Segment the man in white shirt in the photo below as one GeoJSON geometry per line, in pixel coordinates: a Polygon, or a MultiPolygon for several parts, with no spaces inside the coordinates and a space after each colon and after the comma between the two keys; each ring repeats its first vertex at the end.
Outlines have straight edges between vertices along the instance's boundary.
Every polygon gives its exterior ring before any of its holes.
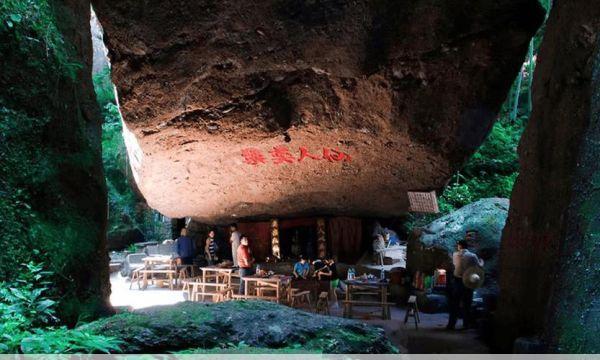
{"type": "MultiPolygon", "coordinates": [[[[453,276],[449,293],[448,303],[449,307],[449,320],[446,328],[450,330],[454,329],[460,312],[462,302],[463,318],[463,327],[468,328],[472,326],[471,308],[473,295],[473,290],[464,285],[462,277],[465,270],[473,266],[482,266],[483,262],[479,259],[477,255],[468,250],[468,244],[467,240],[461,240],[457,242],[457,250],[453,254],[452,259],[454,267],[453,276]]],[[[467,231],[466,239],[474,239],[477,233],[473,231],[467,231]]]]}
{"type": "Polygon", "coordinates": [[[233,224],[230,228],[231,233],[230,238],[231,249],[232,253],[232,257],[234,266],[238,266],[237,252],[238,248],[240,245],[240,241],[241,233],[237,230],[237,225],[233,224]]]}

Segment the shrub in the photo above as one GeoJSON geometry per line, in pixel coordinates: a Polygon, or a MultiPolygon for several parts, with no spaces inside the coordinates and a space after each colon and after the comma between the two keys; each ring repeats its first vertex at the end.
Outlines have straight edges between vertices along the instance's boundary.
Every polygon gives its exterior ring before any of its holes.
{"type": "Polygon", "coordinates": [[[56,301],[47,296],[52,283],[48,280],[54,275],[48,271],[44,271],[42,264],[30,262],[23,265],[18,278],[12,282],[0,282],[0,352],[9,353],[21,352],[26,353],[105,353],[118,351],[120,342],[114,338],[91,334],[77,329],[68,329],[64,326],[60,327],[51,326],[57,323],[56,312],[56,301]]]}

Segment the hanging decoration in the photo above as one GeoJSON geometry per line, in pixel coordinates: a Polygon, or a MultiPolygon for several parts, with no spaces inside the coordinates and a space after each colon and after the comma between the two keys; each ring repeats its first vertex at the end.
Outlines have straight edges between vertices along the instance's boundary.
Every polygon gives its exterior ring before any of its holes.
{"type": "Polygon", "coordinates": [[[320,217],[317,221],[317,243],[318,257],[322,259],[326,257],[327,253],[326,241],[325,232],[325,219],[321,218],[320,217]]]}
{"type": "Polygon", "coordinates": [[[279,238],[279,227],[278,220],[276,219],[272,219],[271,222],[271,241],[272,253],[276,261],[281,260],[281,254],[279,238]]]}

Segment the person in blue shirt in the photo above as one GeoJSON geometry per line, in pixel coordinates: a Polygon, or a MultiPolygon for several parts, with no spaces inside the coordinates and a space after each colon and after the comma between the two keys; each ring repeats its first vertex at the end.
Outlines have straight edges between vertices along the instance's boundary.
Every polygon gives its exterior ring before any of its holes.
{"type": "Polygon", "coordinates": [[[309,263],[304,258],[301,254],[299,260],[294,266],[293,271],[293,275],[295,279],[307,279],[309,275],[310,267],[309,263]]]}
{"type": "Polygon", "coordinates": [[[181,231],[181,236],[177,240],[177,252],[180,264],[185,265],[192,265],[194,257],[195,257],[196,249],[195,243],[192,238],[187,236],[187,229],[183,228],[181,231]]]}

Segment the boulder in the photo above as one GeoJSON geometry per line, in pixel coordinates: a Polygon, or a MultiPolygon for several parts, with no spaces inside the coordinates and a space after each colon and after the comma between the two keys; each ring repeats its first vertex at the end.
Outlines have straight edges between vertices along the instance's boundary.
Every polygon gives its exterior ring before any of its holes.
{"type": "Polygon", "coordinates": [[[496,295],[498,290],[497,285],[498,271],[497,266],[501,235],[508,214],[509,200],[502,198],[487,198],[474,202],[436,220],[418,230],[409,238],[408,251],[408,268],[412,271],[419,270],[431,275],[436,268],[444,268],[451,269],[451,257],[456,248],[456,241],[463,239],[467,230],[475,230],[479,233],[476,242],[471,244],[471,249],[485,261],[486,280],[483,288],[478,291],[483,297],[487,294],[496,295]]]}
{"type": "Polygon", "coordinates": [[[170,218],[193,217],[204,223],[225,223],[239,220],[314,214],[377,217],[402,216],[408,209],[407,191],[441,189],[452,175],[485,139],[527,52],[529,40],[543,20],[544,13],[536,0],[381,1],[377,0],[339,1],[277,0],[253,1],[221,0],[142,2],[135,0],[93,0],[93,6],[105,32],[125,126],[123,130],[134,177],[148,204],[170,218]]]}
{"type": "Polygon", "coordinates": [[[95,333],[115,337],[124,341],[122,348],[122,353],[164,353],[197,349],[201,351],[216,348],[229,348],[243,344],[253,348],[290,350],[329,353],[397,353],[398,351],[385,336],[383,329],[348,319],[318,315],[263,301],[232,301],[221,303],[202,303],[186,302],[175,305],[154,307],[133,312],[122,313],[84,325],[81,329],[95,333]]]}

